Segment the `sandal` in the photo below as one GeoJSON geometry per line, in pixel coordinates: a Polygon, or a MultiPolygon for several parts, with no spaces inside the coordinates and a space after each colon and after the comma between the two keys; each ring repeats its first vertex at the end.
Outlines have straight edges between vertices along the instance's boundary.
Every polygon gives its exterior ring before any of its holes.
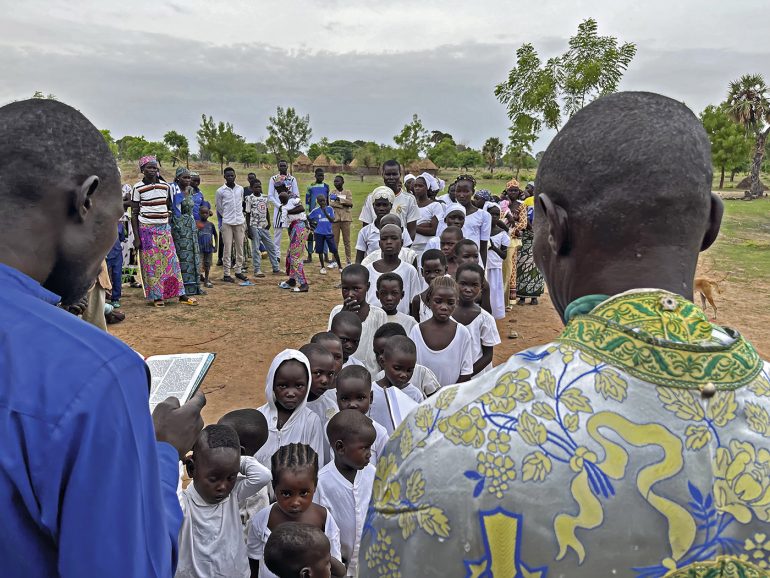
{"type": "Polygon", "coordinates": [[[282,289],[291,289],[292,287],[288,282],[284,281],[283,281],[277,286],[282,289]]]}
{"type": "Polygon", "coordinates": [[[195,299],[191,297],[181,297],[179,301],[180,303],[192,306],[197,306],[199,302],[195,299]]]}
{"type": "Polygon", "coordinates": [[[300,285],[302,286],[292,288],[291,292],[308,292],[309,290],[309,286],[307,285],[300,285]]]}
{"type": "Polygon", "coordinates": [[[161,300],[155,300],[157,301],[153,301],[152,305],[155,307],[165,307],[165,302],[161,300]]]}

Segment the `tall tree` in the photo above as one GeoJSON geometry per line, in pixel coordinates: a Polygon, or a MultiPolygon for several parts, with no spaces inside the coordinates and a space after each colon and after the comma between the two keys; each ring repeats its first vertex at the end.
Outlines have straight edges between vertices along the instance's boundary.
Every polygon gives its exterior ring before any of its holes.
{"type": "Polygon", "coordinates": [[[544,64],[532,44],[527,43],[518,48],[516,66],[510,70],[507,80],[495,86],[495,94],[499,101],[507,107],[508,115],[514,125],[528,133],[538,134],[543,127],[559,130],[563,116],[569,117],[598,96],[615,92],[624,73],[636,54],[636,45],[632,43],[619,44],[617,38],[610,36],[599,36],[597,21],[588,18],[579,25],[577,34],[570,38],[567,51],[559,56],[551,57],[544,64]]]}
{"type": "Polygon", "coordinates": [[[482,155],[479,151],[469,148],[466,149],[458,153],[458,157],[457,160],[460,167],[466,172],[469,168],[474,168],[480,166],[484,163],[484,159],[482,155]]]}
{"type": "Polygon", "coordinates": [[[721,190],[724,186],[726,170],[730,170],[745,163],[749,157],[752,144],[743,127],[734,122],[730,116],[726,104],[717,106],[709,105],[701,114],[702,122],[711,142],[712,163],[721,171],[719,187],[721,190]]]}
{"type": "Polygon", "coordinates": [[[323,154],[328,157],[330,153],[329,147],[330,143],[327,137],[323,137],[317,142],[311,144],[308,149],[308,156],[312,161],[320,155],[323,154]]]}
{"type": "Polygon", "coordinates": [[[211,116],[207,117],[204,113],[197,135],[199,145],[203,156],[204,151],[208,152],[212,158],[220,163],[220,172],[222,172],[225,164],[235,160],[245,143],[245,139],[241,136],[235,133],[232,124],[223,122],[216,123],[211,116]]]}
{"type": "Polygon", "coordinates": [[[269,117],[269,122],[267,128],[269,135],[273,140],[274,148],[279,147],[285,154],[292,170],[294,161],[301,153],[301,149],[308,146],[312,131],[310,127],[310,119],[309,115],[302,116],[298,115],[293,107],[283,108],[279,106],[276,111],[276,115],[269,117]]]}
{"type": "Polygon", "coordinates": [[[241,148],[238,157],[239,162],[243,163],[247,168],[251,165],[259,162],[260,156],[259,152],[254,144],[244,144],[241,148]]]}
{"type": "Polygon", "coordinates": [[[189,169],[189,143],[187,137],[175,131],[171,130],[164,134],[163,141],[171,149],[174,156],[172,158],[172,166],[175,166],[177,159],[181,163],[183,159],[189,169]]]}
{"type": "Polygon", "coordinates": [[[495,137],[491,137],[486,140],[482,148],[482,152],[485,162],[491,173],[493,173],[494,168],[502,155],[503,150],[503,146],[499,138],[495,137]]]}
{"type": "Polygon", "coordinates": [[[333,158],[342,164],[348,164],[353,160],[356,147],[355,143],[341,138],[330,143],[328,153],[333,158]]]}
{"type": "Polygon", "coordinates": [[[751,185],[750,194],[753,199],[762,196],[762,186],[760,180],[760,173],[765,152],[765,144],[770,131],[770,98],[768,87],[761,75],[744,75],[739,79],[730,83],[727,100],[728,111],[733,120],[742,126],[747,134],[753,135],[755,142],[750,175],[751,185]]]}
{"type": "Polygon", "coordinates": [[[417,114],[414,114],[411,123],[406,124],[398,135],[394,136],[394,141],[398,146],[397,160],[402,164],[405,165],[417,159],[421,153],[425,152],[429,141],[428,134],[417,114]]]}
{"type": "Polygon", "coordinates": [[[277,164],[280,160],[284,160],[288,156],[280,140],[275,137],[271,135],[265,141],[265,145],[267,149],[269,155],[274,158],[274,163],[277,164]]]}
{"type": "Polygon", "coordinates": [[[432,144],[436,145],[446,139],[451,140],[453,144],[454,142],[453,136],[449,133],[444,132],[439,130],[431,130],[429,139],[432,144]]]}
{"type": "Polygon", "coordinates": [[[110,150],[116,158],[118,155],[118,146],[115,141],[111,134],[111,130],[105,129],[99,130],[107,143],[110,150]]]}
{"type": "Polygon", "coordinates": [[[35,92],[32,97],[34,99],[39,99],[58,100],[55,94],[49,93],[48,95],[44,95],[41,91],[35,91],[35,92]]]}
{"type": "Polygon", "coordinates": [[[509,130],[509,142],[506,154],[510,162],[511,166],[515,171],[515,178],[518,179],[521,168],[528,168],[529,160],[531,158],[531,149],[532,145],[536,139],[536,134],[532,132],[529,123],[524,123],[524,126],[520,127],[513,123],[509,130]]]}
{"type": "Polygon", "coordinates": [[[359,166],[369,168],[377,167],[380,163],[380,147],[374,142],[367,142],[355,150],[354,157],[358,162],[359,166]]]}
{"type": "Polygon", "coordinates": [[[449,167],[453,167],[457,166],[457,156],[458,154],[456,146],[451,136],[442,140],[430,149],[427,156],[438,166],[442,168],[449,167]]]}

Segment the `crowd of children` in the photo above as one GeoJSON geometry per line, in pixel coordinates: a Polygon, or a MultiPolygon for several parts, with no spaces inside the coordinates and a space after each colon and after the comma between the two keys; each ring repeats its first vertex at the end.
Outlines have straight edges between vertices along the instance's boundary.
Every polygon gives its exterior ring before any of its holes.
{"type": "Polygon", "coordinates": [[[325,183],[323,170],[318,170],[302,204],[296,182],[282,162],[264,197],[257,175],[250,174],[248,192],[235,183],[235,170],[225,169],[225,182],[216,194],[216,210],[221,221],[218,235],[211,221],[212,206],[196,194],[197,187],[179,188],[185,213],[196,212],[202,285],[210,288],[214,252],[223,246],[224,281],[246,280],[244,236],[250,240],[254,278],[264,277],[260,265],[265,252],[275,274],[280,274],[280,240],[286,229],[290,244],[285,263],[288,278],[279,285],[298,293],[309,290],[304,268],[316,253],[321,274],[339,268],[341,302],[331,309],[327,328],[296,349],[285,349],[273,359],[265,380],[265,404],[257,409],[237,409],[203,430],[185,464],[190,483],[179,495],[186,518],[180,536],[178,577],[227,576],[358,576],[358,554],[375,474],[374,464],[391,434],[411,410],[443,387],[466,381],[491,369],[495,345],[501,343],[495,320],[501,319],[515,294],[514,257],[524,203],[519,202],[518,183],[510,183],[502,200],[491,196],[488,191],[476,191],[473,177],[461,175],[442,197],[443,182],[428,174],[406,177],[402,191],[399,165],[384,167],[386,186],[377,187],[366,200],[365,209],[371,220],[357,233],[355,262],[343,267],[334,233],[343,231],[331,202],[347,210],[353,203],[341,177],[335,177],[333,193],[325,183]]]}

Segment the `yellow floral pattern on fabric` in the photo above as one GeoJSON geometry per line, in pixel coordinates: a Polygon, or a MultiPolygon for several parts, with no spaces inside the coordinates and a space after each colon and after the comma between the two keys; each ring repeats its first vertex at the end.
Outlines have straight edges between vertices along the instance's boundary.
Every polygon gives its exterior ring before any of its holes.
{"type": "MultiPolygon", "coordinates": [[[[654,540],[661,544],[656,557],[643,562],[651,565],[624,569],[618,575],[641,578],[743,576],[752,578],[768,564],[770,532],[740,535],[747,524],[770,524],[770,450],[757,443],[770,433],[770,376],[751,345],[729,331],[712,340],[713,327],[694,304],[665,292],[652,291],[612,298],[586,315],[576,315],[555,344],[522,352],[488,377],[444,389],[422,405],[396,430],[378,463],[366,539],[361,543],[371,576],[386,578],[415,573],[415,567],[400,565],[407,551],[420,552],[427,542],[453,545],[430,551],[443,560],[464,551],[465,577],[543,576],[573,568],[581,578],[602,552],[593,536],[607,531],[607,504],[621,495],[624,504],[644,504],[646,520],[654,520],[654,540]],[[544,517],[551,525],[551,541],[542,542],[544,520],[538,518],[530,556],[520,547],[528,528],[526,515],[505,508],[514,504],[536,516],[521,499],[524,486],[553,495],[553,505],[544,517]],[[468,487],[470,504],[440,497],[448,482],[454,495],[468,487]],[[706,380],[716,384],[716,394],[705,398],[698,389],[706,380]],[[449,444],[457,449],[447,461],[435,458],[449,444]],[[712,477],[698,478],[699,464],[711,464],[712,477]],[[473,535],[483,536],[483,556],[476,541],[462,543],[473,535]],[[475,522],[467,519],[468,506],[480,516],[475,522]],[[687,456],[702,451],[702,461],[687,456]],[[526,565],[533,553],[538,565],[526,565]]],[[[460,575],[454,566],[441,575],[460,575]]]]}

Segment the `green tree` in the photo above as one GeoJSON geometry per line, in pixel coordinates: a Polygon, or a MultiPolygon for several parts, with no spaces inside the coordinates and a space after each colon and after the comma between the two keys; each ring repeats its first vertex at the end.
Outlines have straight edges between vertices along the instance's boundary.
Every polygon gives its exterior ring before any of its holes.
{"type": "Polygon", "coordinates": [[[171,150],[173,155],[172,160],[172,166],[175,166],[177,161],[182,162],[183,158],[187,166],[189,169],[189,143],[187,137],[175,131],[171,130],[164,134],[163,141],[171,150]]]}
{"type": "Polygon", "coordinates": [[[734,121],[743,127],[747,135],[752,135],[755,141],[750,174],[751,185],[750,194],[753,199],[762,196],[762,186],[760,180],[760,172],[765,153],[765,146],[770,130],[770,97],[767,85],[761,75],[744,75],[739,79],[730,83],[727,100],[727,109],[729,114],[734,121]]]}
{"type": "Polygon", "coordinates": [[[135,136],[127,135],[116,141],[119,158],[129,160],[136,160],[147,155],[154,155],[161,162],[171,159],[171,152],[165,143],[159,142],[147,141],[144,136],[135,136]]]}
{"type": "Polygon", "coordinates": [[[394,141],[398,146],[397,159],[402,165],[406,165],[418,158],[420,154],[426,151],[429,140],[427,132],[417,114],[414,114],[411,123],[406,124],[398,135],[394,136],[394,141]]]}
{"type": "Polygon", "coordinates": [[[491,137],[485,141],[482,149],[482,153],[485,162],[491,173],[492,173],[503,152],[503,146],[499,138],[495,137],[491,137]]]}
{"type": "Polygon", "coordinates": [[[299,116],[293,107],[284,108],[278,106],[275,116],[270,116],[267,128],[274,150],[282,150],[293,171],[293,161],[301,154],[301,149],[308,146],[312,131],[310,127],[310,115],[299,116]]]}
{"type": "Polygon", "coordinates": [[[43,99],[54,100],[58,100],[57,98],[54,94],[50,93],[48,95],[44,95],[41,91],[35,91],[35,92],[32,97],[34,99],[43,99]]]}
{"type": "Polygon", "coordinates": [[[430,131],[430,135],[429,139],[432,144],[436,145],[443,141],[443,140],[447,139],[451,140],[454,145],[454,140],[452,134],[437,130],[430,131]]]}
{"type": "Polygon", "coordinates": [[[438,166],[442,168],[449,167],[453,167],[457,166],[457,160],[458,154],[456,146],[451,136],[442,140],[429,150],[428,157],[438,166]]]}
{"type": "Polygon", "coordinates": [[[99,130],[107,143],[110,150],[116,158],[119,154],[118,147],[114,139],[111,134],[111,130],[105,129],[99,130]]]}
{"type": "Polygon", "coordinates": [[[260,154],[254,144],[244,144],[241,149],[238,158],[239,162],[243,163],[246,168],[253,164],[257,164],[260,159],[260,154]]]}
{"type": "Polygon", "coordinates": [[[355,150],[354,158],[361,167],[370,168],[377,167],[380,163],[380,146],[374,142],[367,142],[355,150]]]}
{"type": "Polygon", "coordinates": [[[535,160],[531,154],[531,149],[532,145],[536,139],[536,136],[527,122],[524,127],[520,127],[514,124],[509,129],[509,141],[506,153],[506,161],[515,172],[515,178],[518,179],[521,168],[530,168],[531,163],[529,159],[535,160]]]}
{"type": "Polygon", "coordinates": [[[198,141],[201,151],[201,156],[204,156],[204,152],[208,153],[213,160],[220,162],[220,173],[224,168],[224,164],[229,163],[237,158],[245,142],[243,137],[235,133],[232,124],[223,122],[216,123],[211,116],[207,117],[204,113],[197,135],[198,141]]]}
{"type": "Polygon", "coordinates": [[[327,137],[324,137],[319,141],[311,144],[308,149],[308,156],[312,161],[316,159],[319,155],[323,154],[330,157],[330,152],[329,147],[330,143],[327,137]]]}
{"type": "Polygon", "coordinates": [[[353,142],[343,139],[339,139],[329,143],[329,150],[327,154],[342,164],[348,164],[353,160],[355,151],[357,147],[353,142]]]}
{"type": "Polygon", "coordinates": [[[747,137],[745,130],[731,119],[726,104],[717,106],[709,105],[701,114],[701,120],[711,142],[712,163],[721,171],[719,187],[721,190],[724,186],[725,172],[746,163],[751,151],[751,142],[747,137]]]}
{"type": "Polygon", "coordinates": [[[479,151],[469,148],[466,149],[458,153],[457,161],[460,167],[465,171],[471,168],[482,166],[485,160],[479,151]]]}
{"type": "Polygon", "coordinates": [[[618,44],[618,40],[611,36],[597,36],[598,26],[594,19],[587,19],[579,25],[577,34],[570,38],[568,50],[560,56],[552,57],[543,63],[532,44],[526,43],[517,50],[516,66],[510,70],[507,80],[495,86],[495,94],[499,101],[507,107],[508,115],[514,125],[527,133],[538,134],[543,126],[558,130],[561,125],[563,116],[569,117],[598,96],[615,92],[624,73],[636,54],[636,45],[632,43],[618,44]]]}

